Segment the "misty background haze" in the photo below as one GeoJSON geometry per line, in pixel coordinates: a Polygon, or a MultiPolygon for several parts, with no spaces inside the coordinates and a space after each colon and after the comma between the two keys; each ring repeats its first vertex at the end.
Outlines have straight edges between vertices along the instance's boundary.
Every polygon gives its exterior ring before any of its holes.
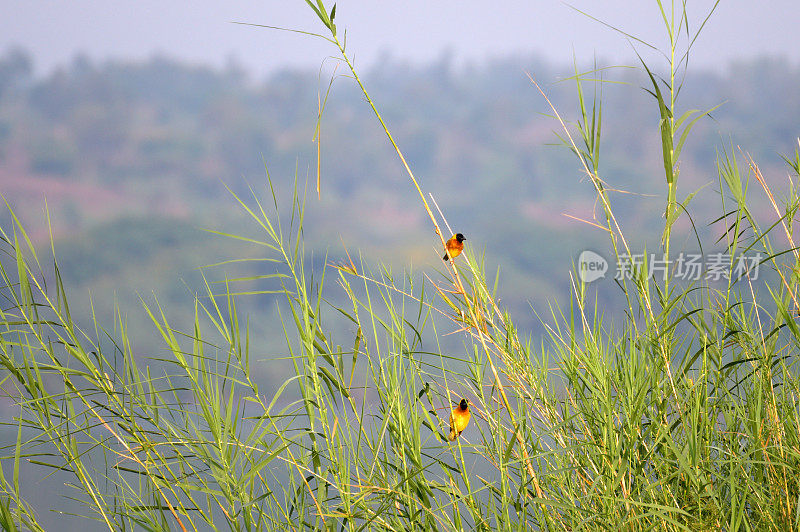
{"type": "MultiPolygon", "coordinates": [[[[193,292],[202,286],[201,266],[264,252],[202,231],[208,229],[257,236],[225,189],[268,197],[264,166],[268,167],[280,199],[289,202],[295,177],[312,192],[316,166],[315,131],[318,93],[327,89],[328,77],[319,75],[320,66],[334,51],[326,42],[297,34],[233,24],[237,21],[318,32],[322,30],[303,0],[251,2],[137,2],[2,2],[0,21],[0,192],[17,212],[40,248],[47,250],[46,198],[62,274],[71,291],[74,315],[89,315],[89,293],[100,317],[119,302],[133,331],[148,330],[138,297],[151,301],[155,293],[177,327],[191,325],[193,292]]],[[[432,192],[447,217],[479,255],[485,253],[489,277],[500,268],[499,299],[534,339],[542,332],[538,315],[552,301],[569,302],[572,260],[585,248],[610,257],[606,236],[569,217],[592,219],[596,197],[568,150],[558,145],[548,107],[524,74],[532,72],[567,118],[575,118],[575,83],[558,81],[573,75],[573,64],[637,65],[630,40],[560,2],[435,2],[415,0],[393,4],[364,0],[340,0],[336,20],[372,94],[426,192],[432,192]]],[[[682,157],[679,200],[698,190],[691,209],[701,233],[719,232],[703,215],[720,210],[715,157],[742,147],[758,161],[766,177],[784,187],[786,174],[781,155],[793,153],[800,130],[800,12],[792,0],[760,4],[724,0],[695,44],[681,101],[684,110],[725,104],[695,127],[682,157]]],[[[417,197],[364,101],[348,77],[335,80],[322,129],[322,200],[309,191],[305,242],[313,268],[361,254],[369,265],[428,272],[441,266],[441,254],[417,197]]],[[[603,77],[624,83],[603,87],[603,171],[612,185],[633,194],[612,195],[622,224],[636,249],[657,249],[663,222],[663,174],[656,113],[640,71],[614,68],[603,77]]],[[[575,7],[661,47],[665,45],[664,27],[654,1],[573,2],[575,7]]],[[[254,358],[263,359],[286,347],[275,309],[277,296],[246,299],[240,307],[252,318],[254,358]]],[[[596,283],[598,298],[611,314],[619,310],[616,286],[608,280],[596,283]]],[[[164,342],[145,334],[133,348],[142,358],[160,356],[164,342]]],[[[287,368],[258,365],[254,375],[268,386],[285,378],[287,368]]],[[[676,225],[676,248],[696,251],[687,218],[676,225]]],[[[69,504],[38,488],[30,501],[45,509],[69,504]]],[[[265,270],[203,270],[210,279],[265,274],[265,270]]],[[[703,1],[689,5],[695,26],[713,2],[703,1]]],[[[36,485],[49,471],[23,480],[36,485]]],[[[8,228],[12,219],[4,212],[0,224],[8,228]]]]}
{"type": "MultiPolygon", "coordinates": [[[[195,3],[190,11],[178,4],[150,2],[2,3],[7,17],[0,18],[0,58],[7,79],[0,134],[0,190],[40,242],[46,242],[45,201],[51,214],[63,272],[78,295],[114,292],[114,297],[136,309],[139,294],[158,294],[179,307],[200,280],[197,268],[244,252],[210,238],[204,229],[224,230],[240,222],[234,202],[222,205],[226,184],[241,194],[250,184],[265,185],[265,163],[281,192],[315,177],[317,97],[327,86],[332,48],[320,39],[283,31],[232,24],[237,21],[319,31],[304,1],[258,3],[195,3]]],[[[575,83],[559,81],[574,75],[574,66],[635,64],[633,46],[656,67],[664,64],[634,37],[664,47],[665,31],[655,2],[576,2],[507,2],[488,10],[478,2],[406,2],[399,6],[346,0],[337,4],[337,24],[347,32],[347,45],[425,190],[434,194],[451,223],[462,229],[477,252],[487,254],[490,272],[502,265],[506,302],[534,332],[541,326],[534,312],[570,294],[569,271],[575,256],[601,239],[574,218],[591,219],[596,208],[594,194],[567,150],[559,146],[549,108],[525,75],[531,72],[566,118],[575,117],[575,83]],[[633,35],[625,37],[576,10],[583,10],[633,35]]],[[[725,103],[694,130],[682,164],[680,194],[699,192],[694,205],[717,205],[715,156],[741,144],[778,180],[785,176],[781,156],[796,148],[798,116],[798,13],[787,0],[753,10],[747,2],[722,1],[693,48],[680,105],[703,110],[725,103]]],[[[309,208],[306,241],[320,259],[359,249],[374,263],[384,262],[400,269],[435,266],[439,253],[400,166],[350,79],[339,75],[334,82],[322,127],[322,199],[309,208]]],[[[610,184],[629,193],[615,197],[636,243],[656,249],[660,221],[651,216],[664,202],[652,180],[661,166],[657,124],[640,70],[612,69],[604,71],[603,79],[625,83],[604,85],[603,161],[610,184]]],[[[713,2],[701,1],[689,5],[691,30],[701,25],[713,2]]],[[[612,301],[613,286],[609,282],[599,293],[612,301]]]]}
{"type": "MultiPolygon", "coordinates": [[[[222,66],[232,57],[257,77],[284,67],[318,68],[322,58],[333,53],[324,42],[293,34],[239,26],[231,22],[245,22],[318,32],[317,21],[310,19],[305,2],[281,0],[218,2],[203,0],[189,4],[148,0],[133,3],[120,1],[28,2],[0,1],[0,51],[16,44],[32,52],[38,72],[42,73],[69,62],[79,52],[96,59],[142,60],[156,52],[188,62],[222,66]]],[[[572,63],[573,56],[584,62],[595,56],[609,62],[632,62],[635,57],[625,38],[577,11],[582,11],[633,35],[662,46],[667,41],[656,2],[628,0],[558,2],[554,0],[496,2],[411,0],[395,3],[366,0],[340,0],[337,7],[340,25],[348,30],[348,44],[361,67],[370,66],[384,53],[415,63],[430,62],[449,49],[458,62],[481,61],[517,53],[535,53],[557,63],[572,63]]],[[[793,0],[777,0],[754,6],[747,0],[725,0],[720,3],[711,23],[699,37],[691,61],[695,67],[722,69],[732,61],[770,55],[797,61],[800,57],[796,27],[800,27],[800,11],[793,0]]],[[[706,0],[689,3],[693,26],[699,24],[714,2],[706,0]]]]}

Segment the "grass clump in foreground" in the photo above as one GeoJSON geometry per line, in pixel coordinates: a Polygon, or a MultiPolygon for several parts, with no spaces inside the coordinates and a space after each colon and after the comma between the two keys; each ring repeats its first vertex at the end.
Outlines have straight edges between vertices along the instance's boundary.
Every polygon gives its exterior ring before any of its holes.
{"type": "MultiPolygon", "coordinates": [[[[83,502],[84,517],[112,530],[365,530],[719,530],[797,529],[800,524],[800,427],[799,378],[793,365],[800,334],[797,324],[798,253],[792,239],[800,196],[792,183],[780,206],[753,161],[733,152],[718,156],[721,213],[708,220],[720,226],[732,273],[739,257],[760,252],[762,270],[772,273],[760,289],[747,275],[730,275],[726,286],[680,285],[671,273],[663,280],[649,276],[646,263],[619,284],[629,319],[613,328],[578,280],[568,309],[555,309],[546,321],[550,337],[539,347],[523,339],[497,301],[478,260],[468,250],[435,280],[370,272],[356,260],[309,272],[303,241],[304,196],[292,197],[289,220],[279,214],[279,198],[236,198],[264,235],[260,240],[230,235],[261,246],[275,273],[243,281],[268,281],[285,300],[280,307],[287,348],[283,359],[294,366],[294,375],[276,389],[261,390],[253,377],[249,322],[237,312],[237,298],[253,293],[230,281],[196,299],[194,328],[177,331],[157,305],[144,307],[165,344],[170,371],[156,374],[134,358],[135,340],[128,335],[122,309],[114,314],[114,328],[81,330],[73,320],[55,259],[46,271],[20,223],[2,232],[0,337],[3,393],[15,399],[17,441],[7,449],[0,485],[0,522],[6,530],[42,529],[19,484],[20,468],[38,464],[70,476],[70,496],[83,502]],[[455,442],[447,442],[449,411],[463,396],[471,402],[472,422],[455,442]],[[753,178],[773,205],[774,217],[764,227],[749,208],[753,178]],[[443,349],[438,340],[455,331],[464,339],[461,351],[443,349]],[[348,303],[333,307],[326,293],[343,290],[348,303]]],[[[688,210],[692,195],[678,201],[679,152],[700,112],[676,114],[682,38],[693,43],[685,13],[660,3],[670,38],[669,75],[663,79],[644,67],[659,114],[667,203],[662,245],[668,257],[674,222],[688,210]]],[[[600,170],[601,99],[585,97],[585,76],[575,75],[580,103],[577,127],[564,126],[563,140],[578,158],[597,194],[603,226],[618,257],[631,254],[600,170]]],[[[335,14],[319,1],[309,1],[382,124],[381,119],[336,33],[335,14]]],[[[407,164],[409,176],[443,244],[448,235],[407,164]]],[[[794,178],[800,177],[800,150],[786,161],[794,178]]],[[[385,132],[404,164],[405,160],[384,123],[385,132]]]]}

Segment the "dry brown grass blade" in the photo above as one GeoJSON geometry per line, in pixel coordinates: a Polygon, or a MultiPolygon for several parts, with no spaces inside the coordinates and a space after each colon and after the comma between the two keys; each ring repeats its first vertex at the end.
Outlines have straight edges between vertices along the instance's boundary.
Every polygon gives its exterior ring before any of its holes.
{"type": "Polygon", "coordinates": [[[783,227],[787,239],[791,248],[796,261],[799,259],[798,252],[792,238],[791,233],[785,222],[785,216],[782,215],[772,192],[766,182],[758,166],[748,152],[743,154],[748,162],[750,168],[769,199],[772,206],[780,220],[781,226],[783,227]]]}

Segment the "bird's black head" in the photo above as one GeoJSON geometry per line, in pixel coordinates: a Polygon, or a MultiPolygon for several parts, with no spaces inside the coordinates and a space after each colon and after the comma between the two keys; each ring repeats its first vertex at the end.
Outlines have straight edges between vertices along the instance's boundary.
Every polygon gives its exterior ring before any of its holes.
{"type": "Polygon", "coordinates": [[[461,410],[466,410],[468,407],[468,402],[466,399],[462,398],[460,402],[459,406],[461,410]]]}
{"type": "Polygon", "coordinates": [[[455,236],[457,241],[460,243],[466,240],[466,238],[461,233],[457,233],[455,236]]]}

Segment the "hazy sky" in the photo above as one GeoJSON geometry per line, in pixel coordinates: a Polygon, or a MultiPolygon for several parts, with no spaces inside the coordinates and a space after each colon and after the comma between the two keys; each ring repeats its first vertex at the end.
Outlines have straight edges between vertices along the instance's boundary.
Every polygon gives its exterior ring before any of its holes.
{"type": "MultiPolygon", "coordinates": [[[[158,51],[174,57],[219,65],[232,56],[259,75],[286,64],[317,67],[332,48],[299,35],[231,24],[240,21],[317,31],[321,29],[304,0],[243,0],[178,2],[167,0],[120,1],[116,0],[0,0],[0,52],[17,43],[33,53],[38,73],[70,60],[77,52],[85,52],[94,58],[145,58],[158,51]]],[[[553,60],[571,62],[573,51],[580,60],[590,60],[594,55],[616,61],[631,60],[631,47],[622,37],[569,7],[566,3],[554,0],[338,0],[337,19],[340,30],[347,28],[349,47],[363,67],[387,50],[400,59],[431,60],[448,48],[458,61],[480,59],[516,52],[537,52],[553,60]]],[[[693,57],[694,65],[725,65],[734,59],[765,54],[779,54],[800,62],[800,11],[797,0],[769,0],[757,6],[752,0],[722,0],[704,34],[699,38],[693,57]]],[[[654,0],[574,0],[570,4],[639,37],[663,44],[665,31],[654,0]]],[[[695,25],[714,2],[707,0],[689,0],[689,11],[695,25]]]]}

